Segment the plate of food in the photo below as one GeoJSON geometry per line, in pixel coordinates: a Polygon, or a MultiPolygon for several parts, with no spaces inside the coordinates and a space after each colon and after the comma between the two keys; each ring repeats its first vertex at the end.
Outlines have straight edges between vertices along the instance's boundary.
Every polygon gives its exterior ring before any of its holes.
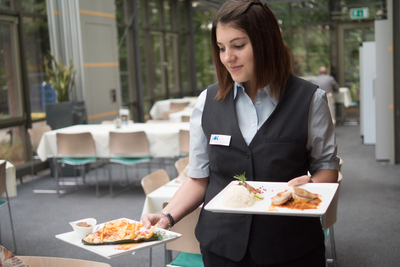
{"type": "Polygon", "coordinates": [[[71,244],[82,248],[107,258],[110,259],[114,257],[135,252],[136,251],[169,242],[181,237],[181,234],[159,228],[156,225],[149,229],[146,229],[141,222],[125,218],[121,218],[115,220],[96,225],[93,228],[92,232],[83,238],[78,237],[74,231],[56,235],[57,238],[71,244]]]}
{"type": "Polygon", "coordinates": [[[270,182],[246,181],[244,174],[235,176],[239,181],[233,181],[211,200],[205,207],[205,209],[213,212],[270,215],[301,216],[306,216],[317,217],[325,214],[338,188],[338,183],[309,183],[296,187],[291,187],[285,182],[270,182]]]}

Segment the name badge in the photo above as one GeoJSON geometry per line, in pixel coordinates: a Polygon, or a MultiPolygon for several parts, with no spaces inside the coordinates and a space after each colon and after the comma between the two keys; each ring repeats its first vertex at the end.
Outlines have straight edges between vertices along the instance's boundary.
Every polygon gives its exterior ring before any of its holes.
{"type": "Polygon", "coordinates": [[[227,135],[222,135],[212,134],[210,140],[209,144],[211,145],[215,145],[228,146],[230,145],[231,136],[227,135]]]}

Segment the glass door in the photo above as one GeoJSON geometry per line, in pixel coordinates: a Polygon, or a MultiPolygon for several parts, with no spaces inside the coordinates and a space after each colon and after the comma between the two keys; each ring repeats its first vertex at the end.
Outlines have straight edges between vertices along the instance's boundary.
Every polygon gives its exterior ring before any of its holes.
{"type": "Polygon", "coordinates": [[[338,30],[339,58],[338,81],[341,87],[348,87],[353,100],[359,100],[359,84],[360,80],[359,65],[359,47],[362,42],[375,41],[374,32],[374,21],[368,21],[370,22],[339,24],[338,30]]]}

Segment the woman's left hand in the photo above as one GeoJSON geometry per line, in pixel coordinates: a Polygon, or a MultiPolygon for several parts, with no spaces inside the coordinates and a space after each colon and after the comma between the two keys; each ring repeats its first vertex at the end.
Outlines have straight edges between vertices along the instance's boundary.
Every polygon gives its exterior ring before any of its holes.
{"type": "Polygon", "coordinates": [[[292,186],[297,186],[308,183],[311,181],[311,177],[307,176],[309,175],[304,175],[302,176],[301,176],[294,178],[288,182],[288,185],[294,187],[292,186]]]}

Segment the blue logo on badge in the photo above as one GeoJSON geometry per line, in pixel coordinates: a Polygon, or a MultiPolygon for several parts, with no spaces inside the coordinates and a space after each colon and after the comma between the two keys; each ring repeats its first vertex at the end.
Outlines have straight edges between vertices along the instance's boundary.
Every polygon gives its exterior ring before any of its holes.
{"type": "Polygon", "coordinates": [[[213,140],[218,140],[219,136],[214,136],[213,140]]]}

